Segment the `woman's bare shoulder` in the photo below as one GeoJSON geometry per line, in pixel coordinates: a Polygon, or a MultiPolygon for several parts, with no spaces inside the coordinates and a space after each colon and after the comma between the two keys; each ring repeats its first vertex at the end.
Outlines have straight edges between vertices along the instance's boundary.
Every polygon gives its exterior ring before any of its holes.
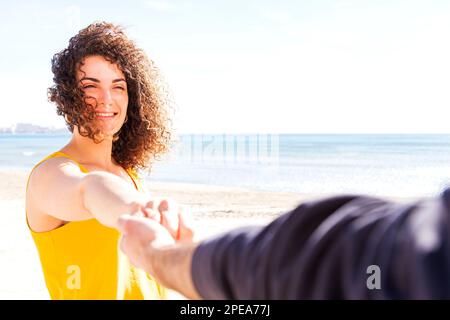
{"type": "Polygon", "coordinates": [[[32,186],[32,182],[34,181],[52,177],[56,177],[60,175],[64,175],[70,173],[76,174],[78,173],[82,174],[81,170],[78,165],[75,161],[65,157],[54,157],[45,160],[39,163],[32,171],[30,175],[30,180],[29,185],[32,186]]]}
{"type": "Polygon", "coordinates": [[[63,157],[53,157],[46,160],[38,164],[30,175],[26,195],[26,208],[29,225],[34,231],[46,231],[51,230],[60,225],[64,221],[81,220],[91,218],[85,212],[80,195],[80,187],[82,180],[85,175],[74,160],[63,157]]]}

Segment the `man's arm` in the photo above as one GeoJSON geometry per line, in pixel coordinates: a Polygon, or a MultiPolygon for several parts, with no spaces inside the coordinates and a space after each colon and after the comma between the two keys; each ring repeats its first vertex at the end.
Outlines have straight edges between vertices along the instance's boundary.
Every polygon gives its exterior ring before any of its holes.
{"type": "Polygon", "coordinates": [[[423,299],[450,298],[450,290],[448,284],[450,255],[448,251],[450,222],[449,215],[450,191],[446,200],[440,199],[402,204],[369,197],[346,196],[324,199],[303,204],[291,212],[281,216],[266,227],[242,228],[205,240],[197,245],[183,246],[174,244],[165,230],[155,223],[144,218],[132,217],[120,228],[124,233],[122,249],[138,267],[143,268],[167,286],[193,298],[200,296],[206,299],[423,299]]]}
{"type": "Polygon", "coordinates": [[[261,229],[240,229],[200,243],[193,255],[192,272],[193,282],[199,294],[208,299],[450,299],[450,249],[450,188],[440,197],[405,203],[398,203],[374,197],[354,196],[333,197],[305,203],[261,229]]]}
{"type": "Polygon", "coordinates": [[[179,292],[188,298],[193,299],[201,299],[201,298],[196,289],[192,280],[192,272],[191,270],[193,254],[198,244],[193,243],[189,244],[185,243],[186,244],[176,244],[163,248],[159,250],[155,250],[153,254],[149,251],[150,263],[153,269],[149,273],[154,275],[158,282],[159,282],[166,287],[179,292]]]}

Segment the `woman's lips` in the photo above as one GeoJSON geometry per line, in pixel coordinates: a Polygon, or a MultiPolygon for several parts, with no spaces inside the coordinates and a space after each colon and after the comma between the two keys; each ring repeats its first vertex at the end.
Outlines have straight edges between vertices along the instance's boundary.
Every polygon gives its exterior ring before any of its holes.
{"type": "Polygon", "coordinates": [[[95,114],[96,118],[101,119],[110,119],[117,115],[117,113],[113,112],[96,112],[95,114]]]}

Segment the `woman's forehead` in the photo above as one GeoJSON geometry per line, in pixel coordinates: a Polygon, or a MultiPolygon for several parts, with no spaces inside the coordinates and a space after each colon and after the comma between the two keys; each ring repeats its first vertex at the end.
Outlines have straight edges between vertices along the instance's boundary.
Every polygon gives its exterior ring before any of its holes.
{"type": "Polygon", "coordinates": [[[124,75],[116,63],[112,63],[101,56],[88,56],[82,60],[82,64],[80,66],[77,70],[77,78],[86,77],[93,77],[101,79],[102,78],[107,79],[112,78],[116,79],[118,77],[124,77],[124,75]]]}

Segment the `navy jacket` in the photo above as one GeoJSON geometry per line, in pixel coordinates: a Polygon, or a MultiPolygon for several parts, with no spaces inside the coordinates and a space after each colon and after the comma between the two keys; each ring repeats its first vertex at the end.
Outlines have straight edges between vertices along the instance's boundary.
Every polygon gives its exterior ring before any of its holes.
{"type": "Polygon", "coordinates": [[[284,214],[265,227],[250,227],[238,229],[212,238],[200,244],[194,253],[192,265],[192,277],[199,294],[206,299],[437,299],[450,299],[450,262],[449,223],[450,189],[434,199],[426,199],[406,204],[392,202],[377,198],[360,196],[340,196],[304,203],[291,212],[284,214]]]}

